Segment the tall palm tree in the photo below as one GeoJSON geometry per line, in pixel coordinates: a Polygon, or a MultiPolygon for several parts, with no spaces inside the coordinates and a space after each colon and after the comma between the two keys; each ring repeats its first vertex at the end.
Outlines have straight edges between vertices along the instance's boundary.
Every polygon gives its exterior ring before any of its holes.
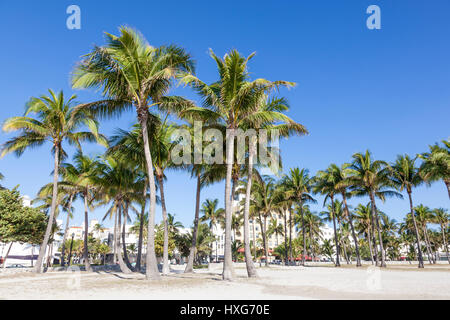
{"type": "MultiPolygon", "coordinates": [[[[137,271],[141,270],[142,251],[144,240],[144,226],[148,226],[148,223],[144,223],[146,218],[148,221],[148,215],[145,214],[145,210],[149,197],[149,179],[147,175],[146,160],[144,152],[144,140],[142,134],[142,130],[140,124],[135,124],[130,131],[118,129],[116,130],[116,134],[110,138],[110,143],[111,147],[107,150],[106,155],[113,157],[136,167],[137,170],[146,177],[146,182],[143,186],[141,199],[138,200],[141,207],[141,211],[139,214],[140,225],[139,223],[137,262],[136,260],[135,270],[137,271]]],[[[158,139],[156,139],[158,130],[161,126],[161,118],[151,113],[148,113],[147,126],[147,130],[149,137],[149,141],[151,150],[159,149],[160,147],[152,148],[154,141],[158,144],[158,139]]],[[[160,199],[157,195],[156,198],[155,203],[160,203],[160,199]]],[[[159,190],[157,182],[155,185],[155,191],[159,190]]]]}
{"type": "Polygon", "coordinates": [[[420,153],[419,157],[424,160],[420,168],[420,172],[423,178],[428,182],[432,182],[436,181],[443,180],[446,186],[448,193],[450,199],[450,142],[444,140],[441,142],[445,145],[442,147],[437,144],[429,146],[430,152],[421,154],[420,153]]]}
{"type": "MultiPolygon", "coordinates": [[[[368,195],[372,205],[372,219],[375,219],[373,224],[378,233],[381,258],[381,267],[386,267],[385,258],[385,254],[377,209],[375,201],[375,197],[379,197],[383,202],[387,196],[393,196],[402,197],[400,194],[392,190],[391,170],[389,166],[385,161],[378,160],[374,160],[368,149],[364,154],[360,153],[353,154],[353,161],[349,167],[350,172],[349,183],[355,194],[361,196],[368,195]]],[[[376,264],[378,261],[378,257],[375,251],[376,257],[376,264]]]]}
{"type": "Polygon", "coordinates": [[[433,209],[434,216],[433,221],[434,219],[434,222],[440,225],[442,235],[444,251],[445,249],[447,257],[449,263],[450,263],[450,259],[447,242],[446,239],[447,239],[446,230],[448,227],[450,219],[450,215],[448,214],[446,209],[443,208],[433,209]]]}
{"type": "Polygon", "coordinates": [[[136,31],[127,27],[120,27],[120,37],[106,33],[107,46],[96,47],[88,54],[84,58],[74,71],[72,82],[73,88],[100,88],[106,100],[84,105],[81,109],[87,109],[106,117],[115,116],[126,110],[134,107],[142,132],[147,175],[149,180],[150,196],[150,209],[148,229],[146,278],[151,279],[160,279],[155,252],[155,221],[156,187],[153,172],[153,164],[147,127],[148,115],[148,109],[157,107],[161,108],[164,102],[166,108],[171,108],[172,103],[181,100],[176,97],[164,97],[171,87],[172,81],[180,71],[193,72],[193,63],[190,56],[181,48],[174,46],[151,47],[144,37],[136,31]]]}
{"type": "Polygon", "coordinates": [[[359,251],[359,246],[353,223],[353,216],[347,205],[347,199],[351,197],[352,193],[348,191],[350,186],[349,176],[350,178],[349,164],[345,164],[340,167],[332,163],[329,167],[334,177],[336,192],[342,196],[342,200],[344,205],[344,218],[348,220],[350,227],[353,240],[355,246],[355,250],[357,263],[357,267],[361,266],[361,259],[359,251]]]}
{"type": "Polygon", "coordinates": [[[43,95],[39,97],[32,97],[28,103],[24,116],[18,117],[14,117],[7,119],[3,125],[3,131],[20,131],[19,135],[9,140],[2,146],[1,155],[2,157],[9,153],[13,152],[17,156],[21,156],[26,149],[42,146],[45,142],[49,142],[52,146],[51,150],[54,156],[52,201],[49,219],[45,235],[39,251],[39,256],[33,271],[37,273],[42,273],[42,264],[54,221],[55,211],[58,204],[57,202],[59,167],[61,160],[66,157],[66,153],[63,147],[63,143],[67,142],[80,148],[80,143],[84,141],[95,141],[105,146],[107,145],[107,141],[98,131],[98,125],[92,114],[85,110],[75,107],[75,94],[66,100],[62,91],[57,94],[49,89],[49,96],[43,95]],[[78,131],[82,126],[86,126],[90,131],[78,131]],[[30,114],[35,114],[35,117],[31,117],[30,114]]]}
{"type": "MultiPolygon", "coordinates": [[[[245,58],[235,50],[232,50],[221,59],[211,51],[211,57],[215,60],[219,73],[219,80],[209,85],[192,75],[187,75],[181,79],[182,83],[192,86],[202,97],[204,108],[190,107],[183,111],[184,114],[191,114],[199,119],[208,120],[214,120],[227,128],[226,141],[226,162],[225,197],[225,218],[226,222],[225,235],[225,254],[223,276],[223,280],[232,280],[234,272],[232,264],[231,241],[232,198],[231,185],[234,155],[234,139],[239,128],[247,128],[249,124],[282,121],[290,125],[294,125],[292,120],[276,110],[262,110],[260,101],[271,91],[281,86],[293,86],[295,83],[284,81],[271,81],[260,79],[249,81],[250,77],[247,68],[248,61],[253,57],[254,53],[245,58]]],[[[280,125],[279,130],[286,129],[286,125],[280,125]]],[[[248,217],[247,210],[243,213],[248,217]]],[[[250,254],[245,257],[250,258],[250,254]]]]}
{"type": "Polygon", "coordinates": [[[306,230],[304,222],[303,205],[306,202],[315,202],[315,200],[310,194],[312,190],[313,182],[313,178],[309,176],[309,171],[306,169],[293,168],[295,169],[291,169],[289,175],[284,176],[283,182],[286,186],[286,190],[288,197],[297,203],[301,219],[302,230],[303,240],[303,245],[302,264],[305,265],[306,247],[306,230]]]}
{"type": "Polygon", "coordinates": [[[424,268],[420,236],[415,217],[413,202],[412,197],[412,188],[419,186],[424,182],[419,172],[419,168],[415,166],[416,158],[412,159],[407,155],[399,155],[396,160],[396,161],[392,166],[392,180],[397,188],[401,191],[406,190],[409,198],[410,207],[412,220],[413,222],[416,241],[419,264],[418,267],[420,268],[424,268]]]}
{"type": "Polygon", "coordinates": [[[311,255],[314,259],[316,251],[315,252],[314,248],[316,244],[316,239],[321,239],[322,235],[321,229],[323,225],[322,219],[315,213],[310,211],[310,210],[309,206],[305,205],[303,209],[304,215],[304,217],[305,227],[309,236],[310,241],[310,247],[311,255]]]}

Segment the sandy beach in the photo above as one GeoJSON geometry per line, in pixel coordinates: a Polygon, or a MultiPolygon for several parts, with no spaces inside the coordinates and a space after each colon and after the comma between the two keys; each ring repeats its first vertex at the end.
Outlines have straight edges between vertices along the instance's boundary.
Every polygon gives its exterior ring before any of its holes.
{"type": "Polygon", "coordinates": [[[0,273],[0,299],[176,299],[203,299],[207,300],[218,299],[241,299],[248,300],[271,299],[437,299],[450,299],[450,268],[449,264],[427,265],[424,270],[420,270],[414,265],[405,264],[397,265],[389,265],[386,270],[366,265],[358,269],[353,265],[336,268],[330,265],[299,267],[274,266],[258,268],[259,279],[246,279],[245,265],[235,264],[236,279],[230,283],[221,281],[221,265],[211,265],[209,269],[199,270],[194,274],[182,274],[183,266],[172,266],[172,273],[158,282],[146,281],[143,274],[126,275],[119,272],[100,271],[91,273],[77,272],[48,272],[39,276],[28,272],[21,272],[12,274],[0,273]]]}

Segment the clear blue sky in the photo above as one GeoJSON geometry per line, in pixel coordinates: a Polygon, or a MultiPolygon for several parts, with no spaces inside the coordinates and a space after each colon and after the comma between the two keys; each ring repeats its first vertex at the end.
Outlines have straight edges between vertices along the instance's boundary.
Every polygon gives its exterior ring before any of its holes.
{"type": "MultiPolygon", "coordinates": [[[[325,168],[332,162],[339,164],[349,161],[353,153],[370,149],[376,158],[391,161],[400,153],[416,154],[428,150],[428,145],[449,137],[450,101],[450,23],[448,17],[450,6],[449,0],[421,1],[406,0],[388,1],[372,0],[330,1],[147,1],[61,1],[0,2],[0,26],[3,34],[0,55],[0,86],[1,98],[0,121],[23,113],[25,103],[30,97],[46,93],[47,88],[73,93],[69,84],[69,74],[76,62],[96,44],[103,45],[103,32],[117,33],[117,27],[125,24],[139,29],[154,46],[172,43],[185,47],[197,60],[197,75],[208,83],[216,79],[215,65],[208,55],[208,49],[212,48],[220,56],[234,47],[244,54],[257,53],[250,65],[250,72],[257,77],[298,82],[296,89],[281,92],[289,99],[292,108],[288,115],[306,126],[310,132],[309,136],[281,142],[282,154],[285,168],[296,166],[309,168],[312,173],[325,168]],[[67,30],[66,25],[66,9],[71,3],[81,6],[82,30],[67,30]],[[366,29],[366,8],[372,4],[380,5],[382,30],[366,29]]],[[[9,155],[0,160],[0,172],[6,176],[3,185],[11,188],[19,183],[21,193],[34,197],[40,186],[51,181],[52,159],[47,145],[38,149],[28,151],[20,158],[9,155]]],[[[192,222],[194,210],[195,181],[186,174],[175,172],[168,174],[166,195],[168,210],[188,227],[192,222]]],[[[414,192],[415,204],[422,203],[431,207],[449,207],[449,200],[443,183],[436,183],[431,188],[421,187],[414,192]]],[[[407,200],[390,200],[379,207],[399,222],[408,210],[407,200]]],[[[102,122],[101,132],[110,135],[117,126],[127,130],[136,119],[131,112],[118,120],[102,122]]],[[[223,183],[204,190],[202,198],[219,198],[223,204],[223,183]]],[[[80,103],[99,98],[94,92],[76,91],[80,103]]],[[[189,88],[178,88],[172,92],[196,99],[189,88]]],[[[82,204],[77,202],[75,224],[82,222],[82,204]]],[[[100,146],[89,145],[84,149],[89,153],[103,152],[100,146]]],[[[100,218],[106,209],[102,208],[92,213],[91,218],[100,218]]],[[[1,133],[0,144],[13,135],[1,133]]],[[[322,201],[319,197],[319,204],[312,207],[320,212],[322,201]]],[[[367,202],[367,199],[357,199],[350,203],[367,202]]],[[[161,220],[161,212],[158,208],[156,220],[161,220]]]]}

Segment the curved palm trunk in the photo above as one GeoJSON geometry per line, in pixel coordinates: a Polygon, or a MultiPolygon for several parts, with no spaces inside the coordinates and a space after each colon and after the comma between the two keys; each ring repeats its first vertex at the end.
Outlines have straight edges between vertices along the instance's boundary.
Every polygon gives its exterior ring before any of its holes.
{"type": "Polygon", "coordinates": [[[120,242],[121,234],[120,230],[122,225],[121,220],[122,213],[121,211],[121,207],[120,205],[117,213],[116,211],[117,219],[118,219],[117,226],[115,243],[116,249],[119,265],[120,268],[123,273],[127,274],[131,273],[131,271],[124,262],[120,247],[120,242]]]}
{"type": "Polygon", "coordinates": [[[133,268],[128,257],[128,255],[126,245],[126,225],[128,213],[128,204],[124,212],[124,219],[122,227],[122,248],[124,255],[124,261],[128,269],[131,271],[133,268]]]}
{"type": "Polygon", "coordinates": [[[346,211],[347,216],[349,220],[350,228],[351,226],[352,237],[355,245],[355,249],[357,264],[356,266],[359,267],[361,266],[361,259],[359,250],[359,246],[358,241],[355,230],[353,224],[353,218],[352,214],[348,208],[345,193],[342,194],[344,205],[344,207],[346,211]]]}
{"type": "Polygon", "coordinates": [[[255,150],[254,140],[252,136],[249,143],[249,156],[248,179],[246,189],[246,195],[244,209],[244,250],[246,266],[248,277],[257,277],[257,273],[253,261],[251,253],[250,245],[249,232],[249,216],[250,202],[251,190],[253,175],[253,159],[255,150]]]}
{"type": "Polygon", "coordinates": [[[234,273],[232,261],[231,236],[232,210],[231,187],[232,171],[234,152],[234,138],[235,136],[234,129],[227,129],[226,138],[226,153],[227,151],[226,162],[227,167],[226,171],[225,190],[225,243],[224,254],[223,275],[222,273],[223,280],[233,280],[234,276],[234,273]]]}
{"type": "Polygon", "coordinates": [[[414,226],[415,235],[417,248],[419,264],[418,263],[418,268],[424,268],[423,258],[421,246],[420,241],[420,237],[416,221],[415,216],[414,209],[413,205],[411,192],[408,192],[409,199],[410,205],[411,214],[414,226]]]}
{"type": "Polygon", "coordinates": [[[423,228],[424,235],[428,253],[429,259],[430,264],[434,264],[435,262],[433,256],[431,245],[428,235],[426,224],[425,225],[423,228]]]}
{"type": "Polygon", "coordinates": [[[39,255],[34,268],[34,273],[42,273],[42,267],[43,261],[48,243],[51,233],[54,221],[55,212],[57,204],[57,195],[58,181],[59,167],[59,163],[60,145],[55,145],[54,164],[53,188],[52,193],[52,201],[49,220],[48,221],[46,230],[43,241],[40,246],[39,255]]]}
{"type": "Polygon", "coordinates": [[[61,259],[61,266],[64,267],[65,265],[65,245],[68,233],[69,227],[70,217],[71,213],[71,209],[73,198],[73,194],[71,194],[69,200],[69,205],[68,209],[67,216],[66,224],[63,238],[62,242],[61,259]]]}
{"type": "Polygon", "coordinates": [[[374,216],[375,222],[375,226],[377,230],[379,239],[379,243],[381,255],[381,267],[386,267],[385,257],[385,253],[383,245],[382,236],[382,235],[379,224],[379,219],[375,202],[375,197],[373,191],[372,191],[370,195],[370,196],[372,203],[372,211],[374,216]]]}
{"type": "Polygon", "coordinates": [[[303,248],[302,261],[302,265],[305,266],[305,258],[307,253],[306,252],[306,230],[305,223],[304,219],[303,206],[302,202],[300,202],[300,206],[301,220],[302,225],[303,243],[303,248]]]}
{"type": "Polygon", "coordinates": [[[83,258],[84,260],[85,270],[88,272],[92,272],[92,269],[89,261],[88,242],[88,227],[89,229],[88,220],[88,208],[87,197],[89,196],[85,192],[84,199],[85,214],[84,217],[85,223],[84,242],[83,258]]]}
{"type": "Polygon", "coordinates": [[[159,273],[155,250],[155,218],[156,196],[156,191],[155,180],[153,172],[153,167],[149,144],[147,122],[148,115],[145,106],[139,106],[138,111],[138,116],[142,130],[144,146],[144,152],[147,169],[147,176],[149,180],[150,194],[150,205],[148,221],[148,237],[147,241],[146,264],[146,280],[158,280],[161,278],[159,273]]]}
{"type": "Polygon", "coordinates": [[[164,234],[163,255],[163,266],[162,271],[163,275],[166,275],[170,273],[169,261],[168,256],[168,247],[169,237],[168,226],[167,213],[165,200],[164,191],[163,178],[162,173],[158,172],[157,177],[160,186],[160,190],[161,202],[163,219],[164,227],[164,234]]]}
{"type": "Polygon", "coordinates": [[[143,239],[144,217],[145,219],[145,208],[147,191],[147,187],[144,187],[143,196],[144,201],[142,207],[141,206],[140,221],[139,231],[138,246],[137,259],[134,271],[139,272],[140,272],[141,268],[142,253],[143,239]]]}
{"type": "Polygon", "coordinates": [[[340,248],[337,233],[334,209],[334,197],[331,197],[332,207],[332,212],[333,224],[335,241],[336,251],[336,260],[335,265],[336,267],[340,267],[340,262],[339,258],[340,248]]]}
{"type": "Polygon", "coordinates": [[[200,202],[201,184],[201,176],[199,173],[197,176],[196,204],[195,209],[194,226],[193,231],[192,242],[189,255],[187,264],[184,273],[191,273],[193,272],[193,268],[196,252],[197,237],[198,233],[199,213],[200,202]]]}

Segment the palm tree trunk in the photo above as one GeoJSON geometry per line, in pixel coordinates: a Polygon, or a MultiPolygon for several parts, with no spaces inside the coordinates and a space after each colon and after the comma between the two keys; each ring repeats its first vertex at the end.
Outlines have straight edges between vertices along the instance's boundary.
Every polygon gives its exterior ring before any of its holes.
{"type": "Polygon", "coordinates": [[[385,258],[385,254],[383,246],[382,235],[380,228],[379,221],[379,219],[375,202],[375,197],[373,191],[370,193],[370,197],[372,202],[372,210],[375,221],[375,226],[377,230],[379,239],[380,250],[381,254],[381,267],[386,267],[385,258]]]}
{"type": "Polygon", "coordinates": [[[263,218],[262,233],[264,241],[263,240],[264,245],[265,257],[265,266],[268,266],[268,259],[269,254],[267,236],[266,227],[267,223],[267,219],[266,214],[263,218]]]}
{"type": "Polygon", "coordinates": [[[289,265],[291,265],[293,258],[292,240],[292,210],[289,210],[289,265]]]}
{"type": "Polygon", "coordinates": [[[234,141],[235,133],[234,128],[228,128],[226,135],[226,165],[227,163],[225,186],[225,243],[224,254],[223,275],[222,273],[223,280],[232,280],[234,277],[234,273],[232,261],[231,238],[232,203],[233,199],[231,199],[231,187],[232,171],[234,155],[234,141]]]}
{"type": "Polygon", "coordinates": [[[84,244],[83,259],[84,257],[85,270],[88,272],[92,272],[92,268],[91,268],[89,260],[88,243],[88,230],[89,226],[88,217],[88,207],[87,198],[88,196],[87,191],[84,195],[84,202],[85,212],[84,219],[85,225],[84,240],[84,244]]]}
{"type": "Polygon", "coordinates": [[[122,227],[122,247],[124,255],[124,261],[130,271],[133,269],[133,268],[129,260],[126,245],[126,225],[128,214],[128,205],[126,205],[126,208],[124,212],[124,219],[122,227]]]}
{"type": "Polygon", "coordinates": [[[415,235],[417,247],[418,257],[419,263],[418,268],[424,268],[423,257],[422,251],[420,243],[420,237],[416,221],[415,216],[412,198],[411,192],[408,192],[409,200],[410,204],[411,214],[414,226],[415,235]]]}
{"type": "Polygon", "coordinates": [[[372,242],[370,230],[370,226],[368,226],[367,233],[367,238],[369,246],[370,253],[372,265],[374,264],[374,255],[372,246],[372,242]]]}
{"type": "Polygon", "coordinates": [[[145,212],[145,208],[147,192],[147,188],[145,185],[143,192],[143,203],[141,208],[140,219],[139,233],[138,244],[137,261],[136,259],[135,271],[138,272],[141,270],[142,248],[143,244],[143,232],[144,224],[145,212]]]}
{"type": "Polygon", "coordinates": [[[120,247],[120,242],[121,234],[120,230],[122,225],[121,220],[122,212],[122,208],[120,205],[119,208],[116,213],[118,219],[116,235],[115,244],[116,242],[116,250],[118,258],[120,268],[123,273],[127,274],[131,273],[131,271],[124,262],[120,247]]]}
{"type": "Polygon", "coordinates": [[[303,248],[302,261],[302,265],[305,266],[306,247],[306,230],[304,218],[303,206],[302,201],[300,201],[300,205],[301,221],[302,225],[303,243],[303,248]]]}
{"type": "Polygon", "coordinates": [[[138,109],[138,116],[142,130],[144,146],[144,151],[147,169],[147,176],[149,180],[150,194],[150,207],[148,221],[148,237],[147,241],[146,264],[146,280],[159,280],[160,276],[158,268],[155,250],[155,218],[156,196],[156,190],[152,159],[150,151],[147,123],[148,113],[146,106],[140,105],[138,109]]]}
{"type": "Polygon", "coordinates": [[[285,264],[287,267],[288,263],[288,251],[287,234],[288,236],[287,229],[287,211],[285,211],[283,216],[284,220],[284,237],[285,257],[285,264]]]}
{"type": "Polygon", "coordinates": [[[43,260],[45,256],[45,253],[51,233],[54,221],[55,212],[57,204],[57,191],[58,185],[59,165],[60,149],[60,145],[55,145],[54,164],[53,188],[52,193],[52,201],[49,220],[48,221],[46,230],[45,235],[43,241],[40,246],[39,255],[34,268],[34,273],[42,273],[42,268],[43,260]]]}
{"type": "Polygon", "coordinates": [[[67,216],[65,229],[63,238],[62,242],[61,259],[61,266],[64,267],[65,265],[65,243],[67,238],[69,227],[70,217],[71,213],[71,209],[73,198],[73,194],[71,194],[69,200],[67,216]]]}
{"type": "Polygon", "coordinates": [[[427,248],[429,259],[430,264],[434,264],[435,263],[433,259],[432,249],[431,248],[431,244],[429,240],[426,224],[423,229],[425,240],[427,248]]]}
{"type": "Polygon", "coordinates": [[[164,227],[164,233],[163,256],[163,266],[162,271],[163,275],[168,275],[170,272],[169,262],[168,255],[168,245],[169,241],[168,226],[167,213],[164,192],[163,179],[162,172],[159,172],[159,169],[157,169],[158,173],[157,174],[157,178],[160,186],[160,190],[161,202],[163,219],[164,227]]]}
{"type": "Polygon", "coordinates": [[[250,200],[252,183],[253,175],[253,159],[255,152],[255,141],[254,137],[251,137],[249,143],[249,156],[248,179],[246,189],[246,195],[244,209],[244,250],[246,266],[248,277],[257,277],[257,273],[253,261],[251,253],[250,245],[249,232],[249,218],[250,200]]]}
{"type": "Polygon", "coordinates": [[[350,228],[351,226],[352,237],[355,244],[355,250],[357,262],[357,265],[355,266],[360,267],[361,265],[361,259],[359,250],[359,246],[358,241],[355,230],[353,224],[353,218],[352,214],[348,208],[348,207],[345,194],[344,192],[342,195],[345,209],[349,220],[350,228]]]}
{"type": "Polygon", "coordinates": [[[257,258],[257,251],[256,236],[256,232],[255,230],[256,220],[254,216],[252,220],[253,235],[254,257],[255,261],[257,258]]]}
{"type": "Polygon", "coordinates": [[[11,242],[9,247],[3,260],[3,263],[2,268],[4,268],[5,270],[6,266],[6,261],[10,252],[11,248],[13,244],[13,242],[11,242]]]}
{"type": "Polygon", "coordinates": [[[193,273],[194,258],[195,260],[198,229],[199,218],[200,204],[201,182],[201,175],[199,172],[197,175],[197,179],[196,202],[195,211],[194,224],[193,231],[192,242],[189,255],[187,264],[184,273],[193,273]]]}
{"type": "Polygon", "coordinates": [[[332,212],[333,224],[335,241],[336,251],[336,260],[335,265],[336,267],[340,267],[339,253],[340,251],[339,243],[337,233],[334,209],[334,198],[335,197],[331,196],[332,208],[332,212]]]}
{"type": "Polygon", "coordinates": [[[446,239],[445,228],[443,224],[441,224],[441,228],[443,239],[443,244],[446,252],[447,258],[447,259],[450,265],[450,258],[447,244],[446,239]]]}

